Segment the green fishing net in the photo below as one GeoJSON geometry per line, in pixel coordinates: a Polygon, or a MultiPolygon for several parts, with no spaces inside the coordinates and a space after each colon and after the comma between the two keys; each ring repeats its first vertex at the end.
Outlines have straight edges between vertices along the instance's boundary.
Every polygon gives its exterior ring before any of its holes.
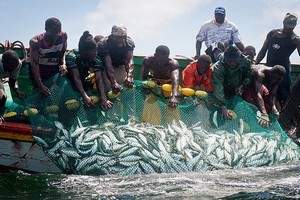
{"type": "MultiPolygon", "coordinates": [[[[51,93],[50,97],[42,97],[34,87],[25,100],[7,106],[6,113],[16,111],[19,115],[28,120],[33,129],[34,137],[43,150],[64,173],[105,175],[110,174],[127,175],[132,174],[169,173],[246,167],[270,165],[299,159],[299,148],[284,132],[274,116],[270,115],[271,123],[270,128],[263,128],[258,124],[256,107],[244,101],[238,96],[228,100],[228,109],[232,110],[236,115],[232,120],[223,120],[221,116],[221,109],[215,105],[212,97],[202,100],[194,96],[187,97],[179,96],[179,104],[177,108],[171,108],[167,106],[169,98],[162,95],[161,88],[157,86],[153,88],[144,88],[141,81],[136,81],[133,88],[125,88],[121,95],[111,100],[114,104],[112,109],[105,111],[101,109],[99,101],[94,107],[88,108],[84,107],[81,97],[67,77],[56,75],[45,83],[49,88],[51,93]],[[27,115],[23,115],[25,110],[28,110],[27,115]]],[[[97,92],[91,89],[87,92],[89,96],[98,96],[97,92]]]]}

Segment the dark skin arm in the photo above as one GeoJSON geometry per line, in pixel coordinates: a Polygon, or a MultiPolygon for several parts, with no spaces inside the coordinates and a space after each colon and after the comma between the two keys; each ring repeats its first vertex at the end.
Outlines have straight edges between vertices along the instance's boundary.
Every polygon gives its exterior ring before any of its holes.
{"type": "Polygon", "coordinates": [[[256,58],[255,64],[259,64],[263,59],[265,56],[268,49],[269,44],[270,42],[268,38],[266,38],[261,49],[258,54],[256,58]]]}
{"type": "Polygon", "coordinates": [[[132,87],[133,85],[133,72],[134,68],[133,57],[133,51],[128,51],[127,55],[126,56],[126,62],[125,67],[127,74],[126,79],[125,77],[124,84],[128,87],[132,87]]]}
{"type": "Polygon", "coordinates": [[[113,107],[113,103],[107,99],[104,86],[102,71],[99,70],[95,72],[95,77],[98,91],[100,95],[101,105],[102,109],[107,110],[107,109],[111,109],[113,107]]]}
{"type": "Polygon", "coordinates": [[[149,57],[145,57],[143,60],[142,67],[142,80],[146,80],[148,78],[149,70],[149,57]]]}
{"type": "Polygon", "coordinates": [[[74,82],[76,87],[83,99],[84,103],[86,107],[90,107],[94,105],[92,101],[85,91],[83,87],[82,80],[81,82],[79,71],[77,68],[74,68],[69,70],[71,76],[74,82]]]}
{"type": "Polygon", "coordinates": [[[172,69],[171,73],[172,89],[172,96],[170,100],[169,101],[169,106],[173,108],[175,108],[178,104],[178,100],[177,98],[178,94],[179,78],[179,65],[177,61],[176,60],[172,60],[172,65],[171,63],[172,69]]]}
{"type": "MultiPolygon", "coordinates": [[[[39,64],[39,50],[38,41],[36,38],[32,38],[30,41],[30,51],[31,63],[31,67],[34,79],[35,82],[39,90],[40,94],[44,96],[48,96],[50,95],[50,91],[48,87],[46,87],[43,83],[40,75],[39,64]]],[[[60,59],[60,65],[61,63],[60,70],[62,75],[66,74],[67,72],[65,62],[65,53],[67,48],[67,44],[66,39],[67,41],[67,36],[68,35],[64,34],[65,38],[65,42],[63,45],[63,55],[60,59]]]]}
{"type": "Polygon", "coordinates": [[[48,87],[45,86],[42,82],[41,75],[40,77],[39,62],[39,57],[38,40],[35,38],[34,38],[30,40],[30,51],[31,63],[31,67],[33,75],[34,80],[36,84],[41,95],[45,96],[49,96],[50,95],[50,91],[48,87]]]}
{"type": "Polygon", "coordinates": [[[295,42],[298,53],[299,57],[300,55],[300,38],[298,37],[296,38],[295,38],[294,42],[295,42]]]}
{"type": "Polygon", "coordinates": [[[24,92],[21,92],[18,90],[19,86],[18,88],[18,84],[17,80],[10,78],[9,79],[9,84],[10,88],[14,91],[18,98],[23,99],[27,96],[26,95],[24,92]]]}
{"type": "Polygon", "coordinates": [[[256,102],[257,100],[258,109],[262,112],[260,113],[266,114],[267,112],[265,106],[264,99],[263,101],[262,87],[265,76],[264,74],[258,71],[256,71],[254,75],[255,75],[255,83],[254,81],[255,86],[256,102]]]}
{"type": "Polygon", "coordinates": [[[111,89],[112,87],[113,92],[117,93],[122,91],[123,89],[120,84],[118,84],[115,78],[114,73],[114,69],[112,63],[111,57],[109,55],[105,57],[104,61],[104,65],[106,69],[107,76],[111,84],[111,89]]]}
{"type": "Polygon", "coordinates": [[[63,45],[62,53],[63,51],[63,53],[61,57],[60,58],[60,71],[62,76],[68,73],[66,65],[65,56],[66,56],[67,44],[67,35],[66,33],[64,34],[65,38],[64,40],[65,42],[63,45]]]}
{"type": "Polygon", "coordinates": [[[199,58],[202,46],[202,42],[197,40],[196,43],[196,56],[194,58],[195,60],[199,58]]]}

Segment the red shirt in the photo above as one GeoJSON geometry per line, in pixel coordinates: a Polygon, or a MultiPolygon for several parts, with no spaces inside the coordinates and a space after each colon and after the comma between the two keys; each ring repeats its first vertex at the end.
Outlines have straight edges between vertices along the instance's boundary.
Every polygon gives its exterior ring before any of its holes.
{"type": "Polygon", "coordinates": [[[182,75],[183,87],[193,88],[197,88],[196,87],[207,92],[212,92],[213,90],[211,83],[212,67],[212,66],[202,75],[198,74],[197,67],[196,68],[197,62],[192,62],[182,71],[182,75]]]}

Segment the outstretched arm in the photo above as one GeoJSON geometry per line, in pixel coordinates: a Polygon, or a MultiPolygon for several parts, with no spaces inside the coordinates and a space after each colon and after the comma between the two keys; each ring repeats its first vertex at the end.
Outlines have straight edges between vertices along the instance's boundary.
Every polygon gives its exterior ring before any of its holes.
{"type": "Polygon", "coordinates": [[[300,55],[300,37],[299,36],[295,38],[295,42],[298,53],[299,57],[300,55]]]}
{"type": "Polygon", "coordinates": [[[104,86],[102,70],[97,70],[99,71],[93,72],[95,73],[95,77],[98,91],[99,92],[101,101],[101,105],[102,109],[107,110],[107,109],[111,109],[113,107],[113,103],[107,99],[104,86]]]}
{"type": "Polygon", "coordinates": [[[112,89],[115,93],[123,91],[122,90],[121,84],[120,86],[119,83],[117,83],[114,73],[114,69],[112,63],[111,57],[108,54],[104,59],[104,64],[106,71],[107,76],[111,84],[111,87],[112,89]]]}
{"type": "Polygon", "coordinates": [[[260,109],[261,114],[258,119],[258,123],[263,127],[269,127],[270,125],[270,121],[265,105],[266,105],[263,98],[264,92],[263,87],[263,83],[265,76],[263,73],[257,72],[255,82],[254,81],[255,86],[256,102],[256,106],[257,104],[259,111],[260,109]]]}
{"type": "Polygon", "coordinates": [[[33,76],[35,83],[37,86],[41,95],[45,96],[49,96],[50,95],[50,91],[43,83],[40,75],[39,64],[39,52],[38,41],[36,38],[32,38],[30,41],[30,52],[31,64],[31,68],[33,76]]]}
{"type": "Polygon", "coordinates": [[[127,74],[126,79],[125,77],[124,84],[128,87],[132,87],[133,85],[133,72],[134,68],[133,57],[133,51],[128,51],[126,57],[125,69],[127,74]]]}
{"type": "Polygon", "coordinates": [[[142,80],[146,80],[148,78],[149,72],[149,57],[145,57],[143,60],[142,67],[142,80]]]}
{"type": "Polygon", "coordinates": [[[256,77],[255,82],[254,80],[255,87],[256,103],[257,101],[258,108],[262,114],[267,114],[266,108],[265,107],[265,103],[263,97],[263,92],[262,88],[264,76],[261,74],[257,74],[256,77]]]}
{"type": "Polygon", "coordinates": [[[179,64],[177,60],[172,60],[172,70],[171,74],[172,88],[172,96],[169,102],[169,106],[172,107],[176,107],[178,105],[178,101],[177,97],[178,95],[179,79],[179,64]]]}
{"type": "Polygon", "coordinates": [[[267,37],[264,42],[263,45],[256,58],[255,64],[259,64],[263,59],[265,56],[268,49],[269,45],[270,42],[268,37],[267,37]]]}
{"type": "Polygon", "coordinates": [[[194,59],[198,59],[199,58],[202,46],[202,41],[197,40],[196,43],[196,57],[195,55],[194,59]]]}
{"type": "Polygon", "coordinates": [[[67,35],[68,34],[64,33],[64,41],[65,41],[63,45],[62,54],[60,58],[60,65],[59,69],[61,73],[61,75],[66,75],[64,74],[68,73],[66,65],[66,60],[65,60],[67,48],[67,35]]]}
{"type": "Polygon", "coordinates": [[[70,73],[71,76],[74,82],[76,87],[80,94],[83,99],[85,106],[89,107],[94,105],[93,104],[93,103],[90,98],[85,91],[83,87],[82,80],[81,82],[79,71],[77,68],[71,68],[73,69],[69,69],[70,73]]]}
{"type": "Polygon", "coordinates": [[[9,78],[9,84],[10,88],[14,91],[17,97],[21,99],[24,99],[26,95],[25,93],[18,90],[19,89],[18,85],[18,81],[12,78],[9,78]]]}

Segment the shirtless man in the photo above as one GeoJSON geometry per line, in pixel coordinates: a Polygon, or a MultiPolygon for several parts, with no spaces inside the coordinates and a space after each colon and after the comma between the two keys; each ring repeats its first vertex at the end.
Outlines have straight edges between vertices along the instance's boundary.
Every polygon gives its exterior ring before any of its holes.
{"type": "Polygon", "coordinates": [[[178,101],[177,96],[178,96],[179,76],[179,65],[178,61],[172,58],[169,58],[170,52],[169,48],[165,45],[161,45],[156,48],[154,56],[148,56],[143,59],[142,79],[145,80],[148,78],[150,78],[155,81],[156,81],[158,85],[160,85],[168,83],[172,84],[172,95],[169,101],[169,106],[171,107],[175,107],[178,105],[178,101]]]}
{"type": "Polygon", "coordinates": [[[274,114],[279,118],[279,113],[275,105],[276,99],[276,95],[278,88],[284,77],[286,73],[286,71],[284,67],[280,65],[276,65],[272,67],[255,65],[253,68],[253,72],[254,78],[252,84],[246,88],[242,96],[244,100],[257,106],[261,114],[258,122],[261,126],[266,127],[270,126],[270,122],[269,118],[268,113],[272,112],[274,114]]]}

